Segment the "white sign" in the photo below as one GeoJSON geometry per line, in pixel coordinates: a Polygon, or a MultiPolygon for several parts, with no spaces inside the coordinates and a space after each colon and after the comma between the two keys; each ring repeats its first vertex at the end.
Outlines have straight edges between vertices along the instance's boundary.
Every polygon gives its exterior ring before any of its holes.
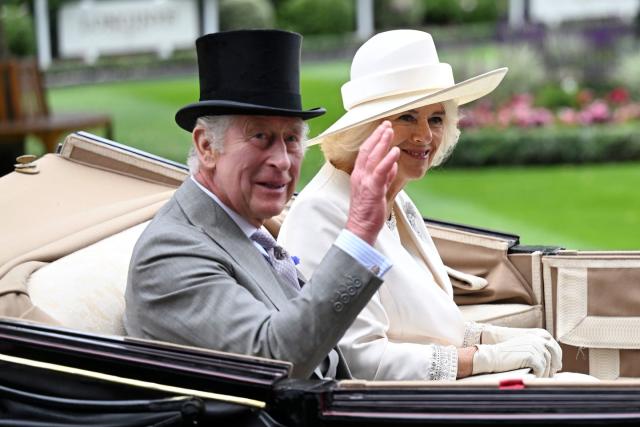
{"type": "Polygon", "coordinates": [[[66,4],[59,11],[59,52],[62,57],[82,57],[86,62],[94,63],[99,56],[104,55],[143,52],[155,52],[163,58],[169,57],[175,48],[193,48],[195,39],[199,36],[197,5],[195,0],[104,0],[100,1],[85,0],[66,4]]]}
{"type": "Polygon", "coordinates": [[[533,22],[543,22],[552,25],[556,25],[564,21],[587,19],[616,17],[624,21],[632,21],[638,11],[640,4],[639,0],[617,0],[613,1],[591,0],[530,0],[530,17],[533,22]]]}

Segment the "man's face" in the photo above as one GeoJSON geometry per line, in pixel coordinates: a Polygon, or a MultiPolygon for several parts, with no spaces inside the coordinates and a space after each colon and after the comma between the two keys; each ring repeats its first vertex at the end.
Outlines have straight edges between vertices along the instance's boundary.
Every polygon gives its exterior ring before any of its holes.
{"type": "Polygon", "coordinates": [[[266,116],[234,116],[225,136],[223,153],[213,152],[212,168],[201,169],[206,186],[219,197],[222,202],[256,226],[260,226],[267,219],[280,213],[292,195],[299,177],[300,167],[303,156],[303,140],[304,124],[300,118],[266,116]]]}

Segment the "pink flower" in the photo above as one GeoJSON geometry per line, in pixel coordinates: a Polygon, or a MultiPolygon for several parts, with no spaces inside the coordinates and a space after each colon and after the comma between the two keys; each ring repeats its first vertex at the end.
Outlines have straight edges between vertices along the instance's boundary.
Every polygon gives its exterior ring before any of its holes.
{"type": "Polygon", "coordinates": [[[571,108],[566,107],[560,109],[557,116],[559,121],[564,124],[569,125],[577,125],[579,120],[578,112],[571,108]]]}
{"type": "Polygon", "coordinates": [[[474,118],[474,114],[473,112],[469,110],[465,110],[463,113],[462,109],[459,114],[460,118],[458,122],[458,127],[461,128],[470,128],[478,126],[474,118]]]}
{"type": "Polygon", "coordinates": [[[611,116],[610,110],[607,104],[603,100],[597,99],[590,104],[583,110],[579,114],[579,122],[583,124],[604,123],[609,121],[611,116]]]}
{"type": "Polygon", "coordinates": [[[636,103],[629,103],[631,104],[624,105],[616,109],[613,114],[613,121],[617,123],[627,122],[633,120],[640,120],[640,104],[636,103]]]}

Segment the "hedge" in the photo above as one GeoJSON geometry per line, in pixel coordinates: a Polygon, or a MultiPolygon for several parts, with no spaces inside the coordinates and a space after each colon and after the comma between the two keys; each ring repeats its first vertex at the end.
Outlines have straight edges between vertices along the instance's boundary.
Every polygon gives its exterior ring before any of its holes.
{"type": "Polygon", "coordinates": [[[2,19],[2,24],[6,39],[6,46],[10,54],[19,57],[25,57],[35,54],[36,48],[35,34],[31,18],[25,5],[20,6],[12,5],[3,5],[0,1],[0,19],[2,19]]]}
{"type": "Polygon", "coordinates": [[[446,166],[461,167],[495,165],[532,165],[568,163],[573,164],[640,160],[640,124],[613,124],[577,128],[555,127],[528,129],[495,129],[463,130],[459,142],[452,155],[446,162],[446,166]]]}
{"type": "Polygon", "coordinates": [[[343,34],[355,31],[355,1],[333,0],[281,0],[276,9],[278,24],[280,28],[298,32],[304,35],[331,34],[343,34]]]}
{"type": "Polygon", "coordinates": [[[272,28],[275,23],[275,12],[271,3],[267,0],[221,0],[219,3],[220,27],[222,31],[246,28],[272,28]]]}

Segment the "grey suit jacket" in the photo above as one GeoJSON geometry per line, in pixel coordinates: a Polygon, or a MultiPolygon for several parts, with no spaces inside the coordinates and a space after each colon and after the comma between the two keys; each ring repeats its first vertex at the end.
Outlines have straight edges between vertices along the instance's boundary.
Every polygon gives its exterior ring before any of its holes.
{"type": "Polygon", "coordinates": [[[382,283],[380,279],[335,245],[328,252],[311,280],[298,292],[281,280],[263,256],[226,213],[188,178],[171,199],[159,212],[141,236],[134,249],[129,271],[126,293],[125,327],[129,335],[289,361],[293,364],[292,377],[307,378],[337,343],[343,334],[382,283]]]}

